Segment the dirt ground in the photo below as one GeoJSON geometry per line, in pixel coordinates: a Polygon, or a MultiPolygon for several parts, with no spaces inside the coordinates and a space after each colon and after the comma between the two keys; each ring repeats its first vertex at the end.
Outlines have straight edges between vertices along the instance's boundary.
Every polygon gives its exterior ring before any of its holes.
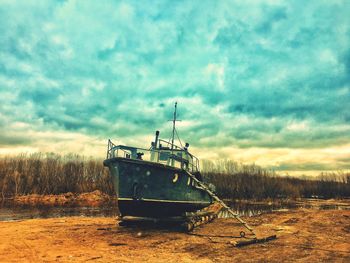
{"type": "Polygon", "coordinates": [[[168,262],[314,262],[350,262],[350,210],[321,210],[299,209],[294,211],[276,212],[247,218],[248,222],[255,227],[258,236],[277,235],[278,239],[267,243],[257,244],[239,248],[233,246],[242,228],[238,227],[234,219],[217,219],[211,223],[200,226],[191,234],[182,233],[177,230],[135,227],[131,228],[118,226],[115,218],[102,218],[74,217],[26,220],[9,222],[0,222],[0,262],[168,262]]]}
{"type": "Polygon", "coordinates": [[[68,193],[56,195],[40,195],[36,194],[17,196],[13,198],[13,203],[17,205],[30,205],[35,206],[39,205],[50,206],[99,206],[112,202],[116,202],[115,197],[110,196],[98,190],[96,191],[78,194],[74,194],[70,192],[68,193]]]}

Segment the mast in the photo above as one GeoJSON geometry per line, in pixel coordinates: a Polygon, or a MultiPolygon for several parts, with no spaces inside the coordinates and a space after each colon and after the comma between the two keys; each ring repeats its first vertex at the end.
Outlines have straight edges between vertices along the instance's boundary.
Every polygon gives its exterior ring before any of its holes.
{"type": "Polygon", "coordinates": [[[175,107],[173,117],[173,121],[172,119],[173,123],[172,136],[171,150],[173,150],[174,143],[175,131],[175,126],[177,115],[177,102],[175,102],[175,107]]]}

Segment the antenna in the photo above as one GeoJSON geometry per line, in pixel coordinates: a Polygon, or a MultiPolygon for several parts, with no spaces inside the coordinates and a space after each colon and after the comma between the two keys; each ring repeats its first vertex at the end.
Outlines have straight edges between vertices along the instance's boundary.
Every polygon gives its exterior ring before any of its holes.
{"type": "MultiPolygon", "coordinates": [[[[171,150],[173,150],[174,146],[175,133],[178,136],[177,134],[176,127],[175,128],[177,120],[178,121],[182,121],[177,119],[177,102],[175,102],[174,112],[173,115],[173,119],[169,121],[172,121],[173,123],[172,135],[171,140],[171,150]]],[[[180,142],[181,144],[181,141],[180,142]]]]}
{"type": "Polygon", "coordinates": [[[175,102],[175,107],[174,111],[173,120],[172,119],[173,123],[172,136],[172,140],[171,149],[173,150],[174,141],[175,131],[175,127],[177,115],[177,102],[175,102]]]}

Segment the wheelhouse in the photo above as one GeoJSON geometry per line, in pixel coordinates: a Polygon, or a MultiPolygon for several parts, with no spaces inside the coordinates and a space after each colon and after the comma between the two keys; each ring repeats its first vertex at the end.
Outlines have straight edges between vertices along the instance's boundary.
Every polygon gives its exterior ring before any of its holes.
{"type": "Polygon", "coordinates": [[[193,173],[199,172],[199,160],[195,156],[188,152],[188,144],[182,148],[166,141],[158,138],[159,132],[156,132],[156,141],[151,143],[153,144],[150,149],[141,148],[129,146],[119,145],[115,145],[110,139],[108,142],[107,159],[114,158],[123,158],[143,161],[148,162],[158,163],[169,166],[177,168],[186,170],[193,173]]]}

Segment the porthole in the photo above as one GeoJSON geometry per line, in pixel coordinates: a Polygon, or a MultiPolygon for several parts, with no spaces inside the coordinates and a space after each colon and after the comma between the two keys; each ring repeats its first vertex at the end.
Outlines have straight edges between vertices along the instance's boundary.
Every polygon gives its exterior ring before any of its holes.
{"type": "Polygon", "coordinates": [[[176,173],[175,173],[172,181],[174,182],[172,183],[176,183],[178,180],[179,175],[176,173]]]}

